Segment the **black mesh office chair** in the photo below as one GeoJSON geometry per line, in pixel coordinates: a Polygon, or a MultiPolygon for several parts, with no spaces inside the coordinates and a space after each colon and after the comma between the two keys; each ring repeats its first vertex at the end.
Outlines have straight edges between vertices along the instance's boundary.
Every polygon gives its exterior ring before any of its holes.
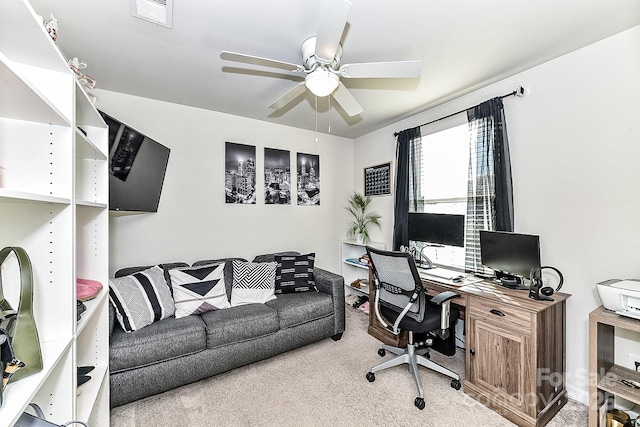
{"type": "Polygon", "coordinates": [[[426,333],[446,339],[451,328],[459,317],[459,310],[450,306],[450,300],[459,295],[449,291],[441,293],[429,300],[426,296],[414,261],[411,254],[405,252],[385,251],[368,247],[366,249],[371,262],[376,290],[374,308],[377,318],[385,328],[397,335],[403,331],[408,331],[408,344],[406,349],[385,345],[377,353],[383,357],[388,351],[398,356],[373,367],[366,377],[369,382],[375,381],[375,372],[403,364],[409,364],[409,369],[414,375],[419,394],[414,403],[421,410],[425,408],[424,393],[418,371],[418,364],[453,378],[450,385],[458,391],[461,387],[460,378],[458,374],[428,359],[429,339],[426,349],[417,350],[414,340],[414,333],[426,333]]]}

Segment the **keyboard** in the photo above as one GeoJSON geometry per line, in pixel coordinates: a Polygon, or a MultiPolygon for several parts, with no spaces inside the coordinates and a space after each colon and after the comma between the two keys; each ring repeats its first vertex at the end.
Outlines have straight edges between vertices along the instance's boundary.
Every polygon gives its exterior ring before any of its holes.
{"type": "Polygon", "coordinates": [[[420,273],[425,275],[447,280],[453,280],[457,278],[461,279],[464,278],[464,274],[458,271],[450,270],[438,267],[434,268],[428,269],[420,269],[420,273]]]}

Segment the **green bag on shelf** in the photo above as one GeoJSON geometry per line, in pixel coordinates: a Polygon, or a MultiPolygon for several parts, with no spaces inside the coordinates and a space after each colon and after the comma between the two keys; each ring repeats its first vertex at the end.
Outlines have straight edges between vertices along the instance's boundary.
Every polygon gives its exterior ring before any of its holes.
{"type": "Polygon", "coordinates": [[[43,366],[40,343],[33,315],[33,276],[31,262],[25,250],[19,247],[6,247],[0,251],[0,264],[1,266],[12,252],[16,255],[20,272],[20,298],[17,311],[13,309],[9,303],[4,297],[3,290],[2,276],[0,272],[0,327],[8,333],[16,358],[26,365],[11,376],[10,382],[17,380],[41,371],[43,366]]]}

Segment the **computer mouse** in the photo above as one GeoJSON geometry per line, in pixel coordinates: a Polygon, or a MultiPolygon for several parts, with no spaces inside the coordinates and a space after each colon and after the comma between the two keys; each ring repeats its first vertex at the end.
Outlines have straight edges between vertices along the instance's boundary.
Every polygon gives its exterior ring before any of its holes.
{"type": "Polygon", "coordinates": [[[462,276],[459,276],[455,277],[451,280],[455,283],[461,283],[463,281],[464,277],[462,276]]]}

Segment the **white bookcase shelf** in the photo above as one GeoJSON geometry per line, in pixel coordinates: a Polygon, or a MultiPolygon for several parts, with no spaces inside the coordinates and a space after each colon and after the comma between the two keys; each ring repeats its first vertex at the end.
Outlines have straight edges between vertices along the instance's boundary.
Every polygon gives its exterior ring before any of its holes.
{"type": "Polygon", "coordinates": [[[80,130],[76,130],[76,137],[77,145],[76,158],[81,159],[106,160],[106,154],[104,153],[85,136],[80,130]]]}
{"type": "MultiPolygon", "coordinates": [[[[345,283],[345,294],[369,295],[369,290],[368,285],[361,283],[359,288],[352,286],[353,282],[358,279],[366,279],[368,282],[369,273],[369,269],[368,265],[358,262],[361,256],[366,254],[366,246],[353,240],[346,240],[341,242],[342,266],[342,273],[345,283]]],[[[367,245],[373,247],[380,249],[385,249],[384,243],[374,242],[369,242],[367,245]]]]}
{"type": "Polygon", "coordinates": [[[67,205],[71,203],[71,200],[67,198],[52,197],[43,195],[18,191],[8,190],[0,187],[0,202],[21,202],[54,204],[58,204],[67,205]]]}
{"type": "MultiPolygon", "coordinates": [[[[4,404],[0,411],[0,427],[12,426],[31,401],[44,408],[49,421],[60,424],[73,420],[88,422],[92,427],[109,426],[108,343],[108,128],[69,68],[63,55],[44,29],[38,15],[26,0],[6,0],[0,4],[0,176],[0,247],[19,246],[25,249],[31,260],[34,278],[34,315],[41,344],[44,366],[41,372],[10,383],[4,391],[4,404]],[[76,319],[76,281],[78,277],[100,281],[105,289],[94,299],[89,301],[80,321],[76,319]],[[80,396],[76,394],[76,366],[96,366],[80,396]]],[[[17,264],[11,256],[5,263],[2,273],[5,297],[17,308],[18,296],[17,264]]]]}
{"type": "Polygon", "coordinates": [[[3,88],[3,95],[0,99],[0,116],[20,120],[32,121],[46,123],[50,123],[56,125],[69,125],[68,120],[53,106],[27,81],[23,80],[17,73],[15,69],[4,56],[0,54],[0,82],[3,88]],[[16,102],[9,102],[9,100],[16,100],[16,102]]]}
{"type": "Polygon", "coordinates": [[[72,346],[72,340],[70,339],[60,339],[51,341],[41,342],[41,347],[43,358],[43,370],[38,373],[22,379],[14,383],[9,384],[5,390],[5,403],[1,411],[0,425],[13,426],[12,422],[5,424],[7,421],[16,420],[21,414],[24,408],[20,405],[11,404],[18,400],[26,402],[36,401],[37,393],[49,379],[50,376],[54,369],[70,351],[72,346]]]}

